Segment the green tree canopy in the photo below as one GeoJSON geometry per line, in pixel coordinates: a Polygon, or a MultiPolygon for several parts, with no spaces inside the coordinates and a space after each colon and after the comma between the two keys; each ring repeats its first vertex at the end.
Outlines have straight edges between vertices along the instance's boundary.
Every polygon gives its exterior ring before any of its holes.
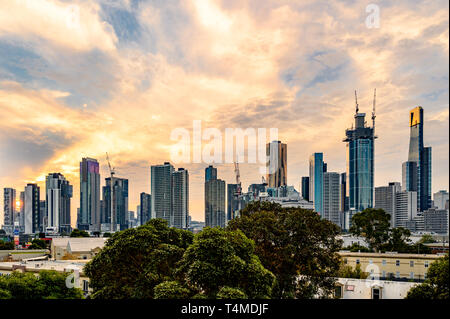
{"type": "Polygon", "coordinates": [[[0,250],[14,250],[14,243],[12,242],[6,242],[2,240],[0,240],[0,250]]]}
{"type": "Polygon", "coordinates": [[[70,237],[90,237],[88,233],[86,231],[77,229],[75,229],[71,232],[70,237]]]}
{"type": "Polygon", "coordinates": [[[390,220],[390,215],[381,209],[368,208],[352,216],[352,225],[350,229],[351,233],[357,236],[361,236],[365,237],[371,249],[378,251],[380,250],[381,246],[387,242],[389,238],[390,220]]]}
{"type": "Polygon", "coordinates": [[[410,289],[407,295],[406,299],[449,299],[449,256],[448,254],[443,257],[438,259],[431,264],[427,273],[427,279],[421,284],[410,289]]]}
{"type": "Polygon", "coordinates": [[[410,230],[407,229],[402,227],[396,227],[398,228],[394,228],[389,231],[389,235],[388,242],[384,245],[382,246],[386,252],[387,251],[406,252],[410,251],[411,247],[409,244],[411,242],[410,238],[409,238],[411,234],[410,230]]]}
{"type": "Polygon", "coordinates": [[[246,237],[241,231],[231,231],[220,228],[207,228],[195,235],[193,244],[189,246],[179,264],[178,272],[183,278],[189,287],[194,290],[200,291],[209,298],[216,298],[219,291],[225,292],[222,288],[226,287],[239,290],[250,298],[270,298],[272,289],[275,279],[274,275],[269,271],[263,267],[259,259],[255,254],[255,249],[254,242],[246,237]]]}
{"type": "Polygon", "coordinates": [[[155,286],[154,291],[154,299],[185,299],[189,298],[192,294],[192,292],[177,281],[165,281],[155,286]]]}
{"type": "Polygon", "coordinates": [[[23,273],[15,270],[10,276],[0,276],[0,299],[71,299],[78,299],[82,298],[83,294],[81,290],[77,288],[68,288],[66,285],[66,279],[69,273],[61,273],[51,270],[43,270],[39,272],[39,276],[36,276],[32,273],[23,273]]]}
{"type": "Polygon", "coordinates": [[[136,228],[129,229],[115,233],[106,243],[103,249],[85,266],[84,271],[90,279],[90,285],[93,290],[92,298],[122,299],[131,298],[154,298],[154,287],[163,282],[175,280],[174,274],[176,269],[176,264],[181,258],[185,250],[192,242],[193,236],[191,232],[168,227],[166,221],[161,219],[153,219],[144,225],[136,228]]]}
{"type": "Polygon", "coordinates": [[[254,241],[256,246],[255,252],[264,267],[272,272],[276,277],[276,284],[272,293],[272,298],[311,298],[316,294],[330,295],[334,289],[334,276],[340,267],[340,258],[337,252],[341,249],[342,241],[335,237],[341,233],[338,226],[320,217],[315,211],[298,208],[283,208],[278,204],[266,202],[253,202],[241,211],[241,216],[229,222],[228,229],[233,230],[240,229],[246,236],[254,241]]]}
{"type": "Polygon", "coordinates": [[[47,249],[47,244],[45,240],[38,239],[34,239],[32,242],[32,244],[27,248],[30,249],[47,249]]]}

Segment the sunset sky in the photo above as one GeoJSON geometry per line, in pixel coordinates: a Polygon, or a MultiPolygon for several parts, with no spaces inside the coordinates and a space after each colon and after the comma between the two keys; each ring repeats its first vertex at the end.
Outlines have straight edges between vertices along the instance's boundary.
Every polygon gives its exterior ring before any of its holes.
{"type": "MultiPolygon", "coordinates": [[[[374,88],[377,88],[377,114],[375,154],[375,187],[401,180],[401,165],[407,158],[409,143],[408,113],[413,107],[422,106],[425,114],[424,135],[425,145],[433,148],[432,193],[449,188],[449,86],[449,15],[448,1],[376,1],[380,9],[380,28],[366,27],[366,6],[372,1],[242,0],[156,0],[152,1],[124,0],[73,1],[53,0],[0,0],[0,224],[3,224],[3,187],[15,187],[19,195],[27,182],[39,182],[42,200],[45,195],[45,174],[59,172],[65,175],[74,187],[72,202],[72,226],[76,224],[76,211],[79,206],[79,162],[83,156],[99,159],[103,185],[108,173],[105,153],[108,152],[117,176],[130,179],[129,209],[135,211],[140,191],[150,192],[150,166],[170,160],[171,133],[176,127],[192,130],[193,120],[201,120],[203,128],[217,128],[222,132],[227,128],[278,128],[279,139],[288,145],[288,184],[298,188],[301,177],[308,175],[308,159],[312,152],[323,152],[329,171],[345,172],[345,129],[352,125],[354,110],[354,90],[358,91],[359,110],[370,116],[374,88]]],[[[203,184],[205,163],[176,165],[190,170],[190,212],[193,220],[204,220],[203,184]]],[[[241,164],[241,173],[244,189],[251,183],[260,183],[259,164],[241,164]]],[[[218,165],[218,176],[230,183],[235,182],[232,164],[218,165]]]]}

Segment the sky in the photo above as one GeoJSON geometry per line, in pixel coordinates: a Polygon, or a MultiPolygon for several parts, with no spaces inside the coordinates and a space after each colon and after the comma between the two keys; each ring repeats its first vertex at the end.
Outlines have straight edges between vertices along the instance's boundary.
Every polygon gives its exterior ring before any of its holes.
{"type": "MultiPolygon", "coordinates": [[[[72,226],[76,225],[76,212],[79,205],[79,163],[82,157],[96,158],[100,163],[102,183],[109,174],[106,159],[107,151],[118,177],[128,178],[130,187],[129,210],[136,210],[140,192],[150,192],[150,166],[168,161],[175,142],[170,138],[175,128],[184,128],[191,133],[194,120],[201,120],[202,128],[215,128],[224,133],[226,128],[278,128],[278,138],[288,145],[288,184],[298,188],[302,176],[308,175],[309,155],[315,152],[323,152],[329,171],[344,172],[346,167],[345,129],[352,125],[355,106],[354,89],[358,92],[359,109],[369,116],[372,111],[373,89],[377,89],[376,106],[375,187],[401,180],[401,165],[407,158],[409,143],[408,111],[419,105],[425,109],[424,140],[426,146],[432,146],[432,192],[449,188],[449,17],[448,1],[373,1],[379,7],[379,25],[367,24],[369,1],[247,0],[84,0],[74,1],[52,0],[0,0],[0,188],[13,187],[21,191],[28,182],[37,182],[41,187],[41,199],[44,199],[45,175],[56,171],[64,174],[74,187],[72,202],[72,226]]],[[[194,220],[204,220],[203,180],[206,163],[178,163],[174,166],[188,169],[190,176],[190,214],[194,220]]],[[[261,182],[260,165],[241,163],[240,170],[244,191],[249,184],[261,182]]],[[[217,164],[219,177],[233,184],[235,176],[232,164],[217,164]]],[[[4,217],[0,210],[0,225],[4,217]]]]}

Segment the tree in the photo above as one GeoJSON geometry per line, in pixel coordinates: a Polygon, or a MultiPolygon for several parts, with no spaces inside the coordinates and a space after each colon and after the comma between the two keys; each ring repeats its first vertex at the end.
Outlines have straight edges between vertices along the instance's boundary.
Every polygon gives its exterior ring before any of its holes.
{"type": "Polygon", "coordinates": [[[36,276],[32,273],[23,273],[15,270],[10,276],[0,276],[0,299],[78,299],[82,298],[83,294],[81,290],[77,288],[68,288],[66,285],[66,279],[69,273],[61,273],[51,270],[43,270],[39,272],[39,276],[36,276]]]}
{"type": "Polygon", "coordinates": [[[182,257],[185,250],[192,242],[193,236],[191,232],[174,228],[169,228],[166,221],[161,219],[153,219],[144,225],[136,228],[129,229],[115,233],[106,243],[104,247],[84,268],[85,273],[90,279],[90,285],[93,290],[92,298],[118,299],[141,298],[154,298],[154,287],[165,281],[175,281],[176,264],[182,257]]]}
{"type": "Polygon", "coordinates": [[[106,231],[103,235],[103,237],[108,238],[112,236],[111,233],[107,232],[106,231]]]}
{"type": "Polygon", "coordinates": [[[449,299],[449,256],[448,254],[441,258],[440,258],[432,263],[427,273],[427,279],[421,284],[410,289],[406,297],[408,299],[449,299]]]}
{"type": "Polygon", "coordinates": [[[209,298],[216,298],[221,290],[224,295],[227,290],[222,290],[225,287],[238,290],[250,298],[270,298],[272,289],[275,279],[274,275],[269,271],[263,267],[258,257],[254,254],[255,248],[254,242],[246,237],[240,230],[232,231],[219,228],[212,228],[208,227],[199,233],[195,235],[192,245],[188,247],[179,264],[178,275],[179,273],[181,278],[192,290],[200,292],[209,298]]]}
{"type": "Polygon", "coordinates": [[[241,211],[240,217],[229,222],[228,229],[233,230],[241,230],[246,236],[254,241],[256,246],[255,252],[261,261],[262,265],[276,276],[276,284],[272,293],[272,298],[311,298],[315,295],[326,296],[332,294],[334,290],[335,276],[339,268],[340,258],[337,252],[341,249],[342,241],[335,237],[341,233],[338,226],[320,217],[317,213],[310,210],[298,208],[283,208],[278,204],[266,202],[253,202],[241,211]]]}
{"type": "Polygon", "coordinates": [[[192,294],[192,292],[177,281],[165,281],[155,286],[154,291],[154,299],[185,299],[189,298],[192,294]]]}
{"type": "Polygon", "coordinates": [[[31,242],[33,243],[27,248],[30,249],[47,249],[47,245],[46,241],[39,239],[35,239],[31,242]]]}
{"type": "Polygon", "coordinates": [[[428,234],[424,234],[419,241],[419,242],[423,244],[428,243],[435,243],[436,241],[433,237],[432,235],[428,234]]]}
{"type": "Polygon", "coordinates": [[[85,232],[87,231],[76,229],[75,229],[71,232],[70,237],[90,237],[89,233],[85,232]]]}
{"type": "Polygon", "coordinates": [[[350,246],[344,247],[343,250],[349,250],[351,252],[370,252],[371,250],[364,246],[360,245],[359,244],[355,242],[350,246]]]}
{"type": "Polygon", "coordinates": [[[236,288],[227,287],[225,286],[220,289],[217,295],[217,299],[247,299],[247,295],[241,290],[236,288]]]}
{"type": "Polygon", "coordinates": [[[385,246],[385,250],[401,252],[409,252],[411,247],[408,243],[412,241],[409,238],[411,234],[410,230],[406,229],[402,227],[398,227],[390,230],[389,234],[389,238],[387,244],[383,246],[385,246]]]}
{"type": "Polygon", "coordinates": [[[368,243],[370,248],[376,251],[376,252],[380,250],[381,246],[389,239],[390,219],[390,215],[382,209],[368,208],[352,216],[352,225],[350,229],[351,233],[357,236],[361,236],[365,237],[368,243]]]}
{"type": "Polygon", "coordinates": [[[348,265],[346,265],[342,263],[337,276],[340,278],[350,278],[361,279],[365,279],[368,277],[368,273],[361,271],[361,265],[359,264],[354,268],[348,265]]]}
{"type": "Polygon", "coordinates": [[[0,240],[0,250],[14,250],[14,243],[12,242],[7,242],[0,240]]]}

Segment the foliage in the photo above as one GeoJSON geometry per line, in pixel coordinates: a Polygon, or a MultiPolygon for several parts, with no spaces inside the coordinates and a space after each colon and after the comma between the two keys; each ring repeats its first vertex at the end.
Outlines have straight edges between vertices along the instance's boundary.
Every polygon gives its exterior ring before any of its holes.
{"type": "Polygon", "coordinates": [[[190,297],[192,293],[188,288],[182,286],[179,282],[175,281],[165,281],[155,286],[154,291],[154,299],[186,299],[190,297]]]}
{"type": "Polygon", "coordinates": [[[343,250],[349,250],[351,252],[369,252],[372,251],[368,248],[364,246],[357,244],[359,243],[354,243],[350,246],[344,247],[343,250]]]}
{"type": "Polygon", "coordinates": [[[365,237],[368,243],[370,248],[376,251],[379,251],[382,245],[388,241],[389,237],[390,219],[390,215],[382,209],[368,208],[352,216],[352,225],[350,229],[351,233],[357,236],[361,236],[365,237]]]}
{"type": "MultiPolygon", "coordinates": [[[[254,242],[246,237],[241,231],[231,231],[218,228],[207,228],[195,235],[193,244],[189,246],[179,264],[178,272],[192,290],[200,291],[209,298],[215,298],[220,290],[224,287],[239,289],[250,298],[269,298],[275,279],[274,275],[269,271],[263,267],[258,257],[254,254],[255,250],[254,242]]],[[[222,290],[224,295],[227,290],[222,290]]]]}
{"type": "Polygon", "coordinates": [[[315,211],[298,208],[283,208],[278,204],[266,202],[253,202],[241,211],[240,217],[229,222],[228,229],[233,230],[240,229],[246,236],[254,241],[256,245],[255,252],[264,267],[272,272],[276,277],[276,284],[272,293],[272,298],[311,298],[317,294],[329,295],[334,291],[335,275],[339,269],[340,259],[337,253],[341,247],[342,241],[336,238],[340,231],[338,226],[320,217],[315,211]]]}
{"type": "Polygon", "coordinates": [[[106,243],[103,249],[85,266],[84,271],[90,279],[90,285],[93,290],[92,298],[118,299],[137,298],[154,298],[154,287],[163,282],[176,280],[175,275],[176,265],[183,255],[184,251],[192,242],[193,236],[191,232],[174,228],[169,228],[166,221],[161,219],[153,219],[144,225],[136,228],[129,229],[115,233],[106,243]]]}
{"type": "Polygon", "coordinates": [[[0,240],[0,250],[14,250],[14,243],[12,242],[7,242],[0,240]]]}
{"type": "Polygon", "coordinates": [[[359,264],[354,268],[349,265],[344,265],[346,264],[342,263],[337,276],[340,278],[350,278],[361,279],[365,279],[368,277],[368,273],[361,271],[361,265],[359,264]]]}
{"type": "Polygon", "coordinates": [[[23,273],[15,270],[10,276],[0,276],[0,298],[10,299],[78,299],[82,298],[83,294],[81,290],[77,288],[67,288],[65,280],[69,273],[61,273],[51,270],[43,270],[39,272],[39,276],[36,276],[32,273],[23,273]]]}
{"type": "Polygon", "coordinates": [[[432,235],[428,234],[424,234],[420,240],[419,242],[423,244],[428,243],[436,243],[436,241],[433,237],[432,235]]]}
{"type": "Polygon", "coordinates": [[[38,239],[34,239],[32,242],[32,244],[27,248],[30,249],[47,249],[47,244],[45,240],[38,239]]]}
{"type": "Polygon", "coordinates": [[[247,295],[241,290],[236,288],[233,288],[225,286],[226,287],[222,287],[217,294],[217,299],[247,299],[247,295]]]}
{"type": "Polygon", "coordinates": [[[70,237],[90,237],[88,233],[86,231],[77,229],[75,229],[71,232],[70,237]]]}
{"type": "Polygon", "coordinates": [[[449,256],[448,254],[443,257],[438,259],[431,264],[427,273],[427,279],[421,284],[410,289],[407,295],[406,299],[449,299],[449,256]]]}
{"type": "Polygon", "coordinates": [[[400,227],[396,228],[394,228],[389,231],[389,238],[386,244],[382,245],[382,250],[387,251],[405,252],[409,252],[410,251],[410,247],[409,242],[412,242],[409,238],[411,234],[411,232],[407,229],[400,227]]]}
{"type": "Polygon", "coordinates": [[[108,232],[105,232],[103,235],[103,237],[108,238],[112,236],[112,234],[108,232]]]}

